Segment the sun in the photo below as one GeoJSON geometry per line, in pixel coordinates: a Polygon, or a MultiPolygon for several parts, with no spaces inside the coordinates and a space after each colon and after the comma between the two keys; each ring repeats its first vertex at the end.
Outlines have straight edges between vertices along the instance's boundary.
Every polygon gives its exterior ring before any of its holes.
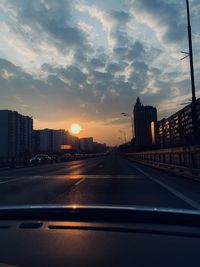
{"type": "Polygon", "coordinates": [[[73,134],[79,134],[82,129],[80,125],[76,123],[72,123],[74,124],[71,124],[70,128],[70,132],[73,134]]]}

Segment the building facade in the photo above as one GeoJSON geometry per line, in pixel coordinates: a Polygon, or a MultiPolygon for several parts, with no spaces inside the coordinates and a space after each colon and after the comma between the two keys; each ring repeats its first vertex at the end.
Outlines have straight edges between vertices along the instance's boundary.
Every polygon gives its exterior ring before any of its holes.
{"type": "Polygon", "coordinates": [[[84,138],[80,138],[80,150],[83,152],[92,152],[94,147],[93,138],[91,137],[88,137],[84,138]]]}
{"type": "Polygon", "coordinates": [[[156,145],[157,141],[157,111],[155,107],[142,105],[142,104],[139,98],[137,98],[136,104],[135,104],[133,112],[134,122],[134,128],[135,134],[134,145],[139,149],[143,149],[150,148],[156,145]]]}
{"type": "Polygon", "coordinates": [[[31,117],[22,115],[15,111],[7,110],[0,110],[0,157],[9,158],[18,157],[27,155],[32,152],[32,145],[33,125],[33,121],[31,117]]]}
{"type": "Polygon", "coordinates": [[[53,129],[43,129],[41,130],[34,130],[34,152],[37,153],[51,153],[49,154],[64,152],[63,149],[63,145],[67,146],[71,146],[71,152],[74,152],[79,150],[79,138],[75,136],[70,135],[69,132],[62,129],[57,130],[53,129]]]}
{"type": "Polygon", "coordinates": [[[161,148],[170,147],[180,146],[191,145],[195,143],[197,144],[200,142],[200,98],[199,98],[196,103],[197,126],[198,133],[197,135],[199,139],[199,140],[194,140],[193,137],[192,113],[192,108],[191,104],[185,107],[168,118],[166,119],[162,119],[159,123],[158,125],[159,129],[159,144],[161,148]]]}
{"type": "Polygon", "coordinates": [[[45,152],[52,153],[61,152],[61,145],[67,144],[67,133],[66,131],[62,129],[58,130],[50,129],[44,129],[40,130],[34,130],[34,152],[36,153],[45,152]]]}
{"type": "Polygon", "coordinates": [[[105,143],[101,144],[103,143],[93,142],[93,152],[96,153],[101,153],[107,151],[108,148],[107,147],[105,143]]]}
{"type": "Polygon", "coordinates": [[[80,141],[78,137],[76,136],[70,135],[67,131],[67,144],[71,145],[74,152],[77,151],[81,150],[80,149],[80,141]]]}

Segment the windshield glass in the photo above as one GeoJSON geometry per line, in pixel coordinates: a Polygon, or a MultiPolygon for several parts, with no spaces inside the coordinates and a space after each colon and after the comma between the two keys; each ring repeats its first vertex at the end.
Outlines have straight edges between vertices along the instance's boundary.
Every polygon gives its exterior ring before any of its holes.
{"type": "Polygon", "coordinates": [[[0,206],[45,204],[78,205],[103,205],[157,208],[192,209],[200,209],[200,90],[199,62],[200,56],[200,4],[198,0],[109,0],[105,1],[89,0],[28,0],[0,0],[0,7],[0,134],[0,206]]]}

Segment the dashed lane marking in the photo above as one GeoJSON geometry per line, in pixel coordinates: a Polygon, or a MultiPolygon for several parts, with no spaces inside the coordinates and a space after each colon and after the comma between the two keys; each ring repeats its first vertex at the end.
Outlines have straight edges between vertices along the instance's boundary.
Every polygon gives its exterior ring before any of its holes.
{"type": "Polygon", "coordinates": [[[78,181],[74,184],[76,186],[83,182],[86,178],[84,178],[78,181]]]}

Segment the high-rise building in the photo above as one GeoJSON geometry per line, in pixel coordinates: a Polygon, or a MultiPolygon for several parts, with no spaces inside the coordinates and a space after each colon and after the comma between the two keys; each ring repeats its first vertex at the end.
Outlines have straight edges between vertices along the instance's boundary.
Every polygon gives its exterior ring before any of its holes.
{"type": "Polygon", "coordinates": [[[67,144],[67,133],[66,131],[62,129],[58,130],[50,129],[43,129],[41,130],[34,130],[34,151],[37,152],[60,152],[61,150],[61,145],[67,144]]]}
{"type": "Polygon", "coordinates": [[[10,158],[14,157],[23,156],[32,152],[32,141],[33,125],[33,121],[31,117],[22,115],[15,111],[7,110],[0,110],[0,157],[10,158]]]}
{"type": "Polygon", "coordinates": [[[144,106],[140,101],[139,97],[138,97],[133,111],[134,119],[135,140],[134,141],[135,146],[140,149],[149,148],[150,148],[156,144],[157,140],[157,111],[155,107],[149,106],[144,106]]]}

